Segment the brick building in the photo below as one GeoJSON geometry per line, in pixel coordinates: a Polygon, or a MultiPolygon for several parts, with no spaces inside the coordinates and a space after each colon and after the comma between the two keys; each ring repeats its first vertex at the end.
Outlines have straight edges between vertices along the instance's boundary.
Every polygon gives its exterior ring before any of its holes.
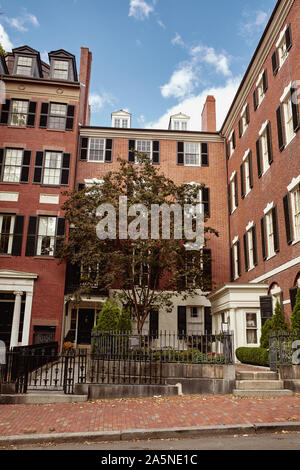
{"type": "Polygon", "coordinates": [[[208,96],[202,114],[202,129],[197,132],[188,130],[189,117],[181,113],[171,116],[168,129],[131,129],[131,115],[123,110],[112,113],[112,127],[89,126],[88,97],[92,54],[83,47],[78,81],[74,56],[62,50],[49,53],[50,67],[42,62],[38,52],[26,47],[15,49],[0,61],[1,77],[6,86],[6,100],[1,107],[0,146],[0,232],[1,236],[0,275],[0,336],[10,345],[32,343],[51,337],[61,342],[70,331],[76,344],[86,344],[98,310],[107,296],[97,290],[88,298],[83,298],[80,306],[75,308],[67,301],[80,279],[80,272],[75,272],[55,260],[55,246],[66,230],[60,207],[63,202],[62,190],[102,180],[106,172],[118,168],[118,157],[134,162],[131,149],[147,152],[165,175],[178,183],[204,183],[207,189],[201,195],[210,215],[208,223],[220,233],[220,237],[211,239],[212,274],[216,289],[210,294],[199,292],[199,297],[182,301],[175,299],[173,313],[167,316],[162,313],[149,321],[161,330],[220,330],[224,322],[235,332],[235,346],[258,345],[262,323],[272,314],[276,298],[282,302],[286,318],[290,316],[300,278],[300,214],[299,113],[297,99],[298,57],[300,8],[299,1],[279,0],[253,56],[220,131],[216,129],[215,98],[208,96]]]}

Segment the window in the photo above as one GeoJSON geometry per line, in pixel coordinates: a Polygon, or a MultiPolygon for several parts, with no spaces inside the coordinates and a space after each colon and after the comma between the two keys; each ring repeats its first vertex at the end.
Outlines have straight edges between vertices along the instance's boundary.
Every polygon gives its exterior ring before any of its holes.
{"type": "Polygon", "coordinates": [[[230,182],[228,186],[228,199],[229,211],[231,215],[237,208],[238,206],[238,185],[237,174],[235,171],[230,178],[230,182]]]}
{"type": "Polygon", "coordinates": [[[231,133],[227,143],[227,148],[226,150],[227,154],[227,158],[230,158],[232,155],[236,147],[236,140],[235,131],[231,131],[233,132],[231,133]]]}
{"type": "Polygon", "coordinates": [[[255,313],[246,313],[246,338],[247,344],[257,344],[257,314],[255,313]]]}
{"type": "Polygon", "coordinates": [[[198,318],[199,316],[198,311],[198,307],[190,307],[190,317],[193,318],[198,318]]]}
{"type": "Polygon", "coordinates": [[[129,140],[128,145],[128,151],[129,149],[128,157],[128,161],[134,163],[138,163],[137,155],[136,153],[146,154],[148,158],[150,158],[153,164],[160,164],[160,141],[140,140],[129,140]]]}
{"type": "Polygon", "coordinates": [[[294,240],[300,240],[300,187],[298,184],[298,187],[291,193],[292,201],[292,208],[293,220],[294,236],[294,240]]]}
{"type": "Polygon", "coordinates": [[[41,216],[40,218],[39,216],[38,227],[37,244],[36,255],[50,256],[54,256],[55,244],[56,229],[56,225],[57,217],[45,217],[41,216]]]}
{"type": "Polygon", "coordinates": [[[54,185],[59,185],[61,176],[62,158],[62,152],[45,152],[45,157],[43,177],[43,184],[54,185]]]}
{"type": "Polygon", "coordinates": [[[104,161],[105,145],[105,139],[102,139],[93,138],[89,139],[89,144],[88,161],[95,161],[102,162],[104,161]]]}
{"type": "Polygon", "coordinates": [[[232,281],[236,280],[237,279],[241,276],[241,269],[240,248],[240,242],[237,237],[233,242],[233,244],[231,250],[231,277],[232,281]]]}
{"type": "Polygon", "coordinates": [[[256,111],[257,109],[261,104],[265,96],[266,92],[268,88],[268,83],[267,72],[268,71],[264,70],[259,77],[257,81],[256,86],[253,93],[254,110],[256,111]]]}
{"type": "Polygon", "coordinates": [[[4,182],[18,182],[20,181],[22,165],[23,155],[23,149],[6,149],[4,168],[2,180],[4,182]]]}
{"type": "Polygon", "coordinates": [[[152,150],[152,143],[151,141],[137,140],[136,143],[136,151],[139,153],[147,154],[147,158],[151,158],[152,150]]]}
{"type": "Polygon", "coordinates": [[[65,104],[51,103],[50,106],[49,125],[47,126],[51,129],[59,129],[64,130],[66,127],[66,121],[67,105],[65,104]]]}
{"type": "Polygon", "coordinates": [[[173,123],[173,130],[179,130],[186,131],[187,129],[187,123],[186,121],[174,120],[173,123]]]}
{"type": "Polygon", "coordinates": [[[245,234],[244,235],[244,242],[245,264],[245,270],[246,272],[252,270],[256,265],[257,267],[257,255],[256,232],[256,226],[252,224],[248,224],[250,225],[245,229],[247,230],[245,234]]]}
{"type": "Polygon", "coordinates": [[[262,241],[262,245],[263,259],[266,260],[274,256],[279,250],[278,222],[277,219],[277,208],[271,205],[271,208],[267,207],[265,210],[265,216],[261,220],[262,241]]]}
{"type": "Polygon", "coordinates": [[[0,120],[0,124],[4,125],[8,125],[22,127],[26,126],[29,127],[35,127],[35,120],[37,103],[31,101],[12,99],[6,99],[2,106],[0,120]]]}
{"type": "Polygon", "coordinates": [[[244,134],[247,128],[250,121],[250,117],[249,104],[248,104],[243,108],[239,122],[239,137],[241,138],[244,134]]]}
{"type": "Polygon", "coordinates": [[[272,141],[271,132],[271,125],[269,121],[264,123],[259,133],[260,136],[256,143],[257,158],[257,162],[258,176],[259,178],[264,175],[269,168],[273,161],[272,141]]]}
{"type": "Polygon", "coordinates": [[[128,125],[128,120],[127,118],[123,119],[125,118],[114,118],[114,127],[117,128],[126,128],[130,127],[128,125]]]}
{"type": "Polygon", "coordinates": [[[17,57],[17,63],[16,74],[20,75],[31,76],[32,74],[32,70],[33,58],[31,57],[17,57]]]}
{"type": "Polygon", "coordinates": [[[177,165],[194,166],[208,166],[209,164],[208,143],[190,142],[177,142],[177,165]]]}
{"type": "Polygon", "coordinates": [[[36,152],[34,173],[33,182],[34,183],[49,185],[69,185],[69,176],[71,155],[69,153],[65,153],[54,151],[49,150],[44,152],[40,151],[36,152]]]}
{"type": "Polygon", "coordinates": [[[69,76],[69,62],[67,61],[58,60],[54,60],[53,71],[53,78],[65,80],[68,80],[69,76]]]}
{"type": "Polygon", "coordinates": [[[11,112],[10,123],[9,124],[13,126],[26,126],[27,120],[28,106],[29,102],[28,101],[18,100],[12,100],[12,107],[11,112]]]}
{"type": "Polygon", "coordinates": [[[273,74],[276,75],[284,63],[292,46],[291,28],[290,25],[286,25],[282,32],[280,33],[279,38],[276,44],[276,48],[272,56],[272,62],[273,74]]]}
{"type": "Polygon", "coordinates": [[[14,234],[15,216],[15,215],[4,214],[0,214],[0,254],[11,254],[12,252],[12,247],[14,234]]]}
{"type": "Polygon", "coordinates": [[[296,84],[289,84],[285,89],[280,101],[281,102],[276,112],[277,116],[278,138],[279,148],[281,152],[291,141],[295,136],[300,127],[299,117],[298,102],[296,87],[296,84]]]}
{"type": "Polygon", "coordinates": [[[240,168],[241,178],[241,195],[242,199],[246,197],[253,187],[252,161],[252,153],[249,149],[245,154],[243,158],[243,163],[242,163],[240,168]]]}
{"type": "Polygon", "coordinates": [[[300,239],[300,186],[299,182],[300,180],[300,176],[293,179],[291,183],[288,187],[288,193],[284,196],[283,200],[283,204],[284,210],[287,241],[288,244],[297,243],[300,239]]]}

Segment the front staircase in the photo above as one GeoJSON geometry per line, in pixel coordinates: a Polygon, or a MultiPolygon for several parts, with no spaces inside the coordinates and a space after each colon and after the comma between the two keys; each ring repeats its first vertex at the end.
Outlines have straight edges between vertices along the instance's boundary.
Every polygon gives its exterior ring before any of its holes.
{"type": "Polygon", "coordinates": [[[242,371],[236,372],[236,378],[235,389],[233,390],[233,394],[238,397],[257,397],[280,396],[289,396],[293,395],[293,390],[284,389],[284,381],[279,379],[279,376],[277,372],[268,371],[264,370],[260,371],[248,371],[242,371]]]}

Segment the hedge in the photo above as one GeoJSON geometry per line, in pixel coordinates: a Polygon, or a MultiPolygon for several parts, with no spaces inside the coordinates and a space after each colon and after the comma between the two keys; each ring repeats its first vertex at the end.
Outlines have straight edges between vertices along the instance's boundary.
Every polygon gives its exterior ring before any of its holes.
{"type": "Polygon", "coordinates": [[[241,348],[236,349],[236,356],[238,360],[242,363],[249,364],[253,365],[268,366],[270,365],[269,360],[269,352],[267,349],[263,348],[239,347],[241,348]]]}

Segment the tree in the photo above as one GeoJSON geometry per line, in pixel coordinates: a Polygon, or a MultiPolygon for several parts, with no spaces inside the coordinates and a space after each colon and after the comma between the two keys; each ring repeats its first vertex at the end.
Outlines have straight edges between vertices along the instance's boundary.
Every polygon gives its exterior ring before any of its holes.
{"type": "Polygon", "coordinates": [[[0,42],[0,56],[4,56],[6,53],[6,52],[0,42]]]}
{"type": "Polygon", "coordinates": [[[263,348],[268,349],[269,347],[269,336],[270,334],[273,330],[272,322],[272,318],[268,318],[263,325],[261,330],[260,347],[263,348]]]}
{"type": "Polygon", "coordinates": [[[274,314],[272,318],[272,331],[275,332],[288,331],[288,325],[283,314],[282,309],[281,303],[280,303],[277,298],[274,314]]]}
{"type": "Polygon", "coordinates": [[[99,332],[109,332],[118,330],[120,311],[118,305],[114,302],[109,300],[104,303],[100,312],[99,313],[96,326],[95,325],[94,331],[99,332]]]}
{"type": "MultiPolygon", "coordinates": [[[[152,308],[162,308],[168,313],[172,307],[172,297],[179,294],[183,296],[194,295],[201,290],[206,292],[211,290],[211,273],[209,268],[210,254],[202,249],[186,250],[187,236],[183,232],[179,238],[178,233],[182,227],[178,220],[180,214],[176,213],[174,203],[181,208],[186,204],[194,204],[199,195],[199,190],[204,188],[204,184],[194,185],[184,184],[178,185],[161,173],[159,169],[145,155],[137,154],[136,158],[139,164],[135,165],[119,158],[119,170],[106,173],[102,184],[67,193],[68,198],[63,207],[66,218],[72,228],[61,252],[61,259],[65,259],[71,264],[81,266],[85,273],[90,273],[76,295],[80,298],[81,294],[90,291],[95,282],[104,289],[114,289],[122,304],[129,306],[132,318],[136,321],[138,331],[141,332],[145,321],[152,308]],[[162,231],[165,227],[165,219],[159,215],[154,219],[148,217],[153,206],[175,211],[170,215],[170,233],[162,237],[162,231]],[[127,206],[125,213],[129,236],[121,223],[125,199],[127,206]],[[118,222],[116,223],[109,217],[112,207],[118,222]],[[103,204],[110,204],[106,211],[99,212],[99,207],[103,208],[103,204]],[[131,213],[134,204],[143,204],[143,208],[137,205],[131,213]],[[156,230],[156,234],[153,238],[153,226],[156,230]],[[102,238],[99,238],[100,227],[102,238]]],[[[219,235],[213,228],[205,226],[205,240],[209,233],[219,235]]]]}
{"type": "Polygon", "coordinates": [[[292,333],[296,338],[300,338],[300,289],[298,288],[295,305],[293,309],[293,310],[291,318],[291,325],[292,333]]]}

